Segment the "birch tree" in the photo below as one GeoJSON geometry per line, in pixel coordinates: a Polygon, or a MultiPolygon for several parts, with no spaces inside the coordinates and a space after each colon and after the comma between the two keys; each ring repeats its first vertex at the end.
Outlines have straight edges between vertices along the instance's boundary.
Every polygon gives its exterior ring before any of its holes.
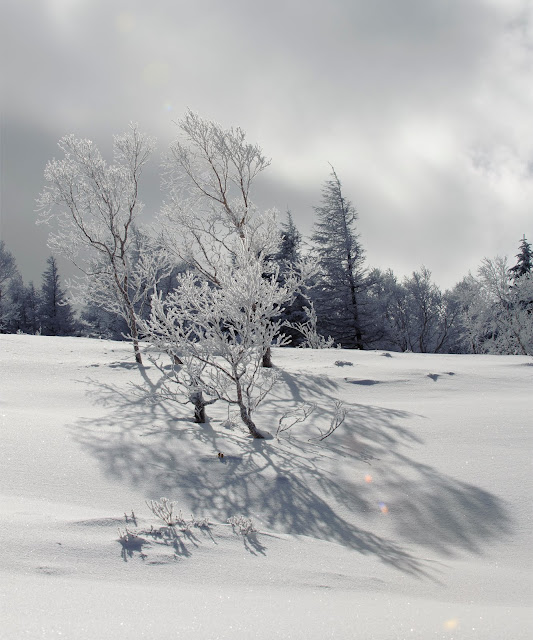
{"type": "Polygon", "coordinates": [[[266,279],[262,257],[250,251],[249,240],[238,237],[232,250],[233,260],[218,270],[218,287],[194,273],[181,274],[176,289],[163,300],[161,296],[152,301],[151,319],[142,325],[147,341],[169,354],[174,365],[165,390],[174,383],[177,392],[185,395],[195,406],[196,422],[204,406],[219,399],[237,407],[242,421],[254,438],[263,438],[253,419],[253,413],[270,391],[277,378],[277,372],[261,366],[265,348],[271,345],[282,346],[290,341],[281,331],[281,321],[276,319],[282,307],[292,297],[296,282],[279,285],[277,269],[266,279]]]}
{"type": "MultiPolygon", "coordinates": [[[[245,131],[238,127],[225,129],[218,123],[204,119],[189,109],[184,118],[178,122],[180,135],[171,145],[165,163],[164,185],[168,195],[161,217],[168,248],[176,262],[182,262],[215,286],[220,286],[220,275],[229,260],[235,260],[233,240],[238,236],[245,243],[249,251],[265,259],[276,251],[279,240],[277,229],[277,212],[273,208],[260,214],[252,199],[253,181],[271,164],[259,145],[247,142],[245,131]]],[[[270,346],[266,346],[263,356],[263,366],[272,367],[270,346]]]]}
{"type": "Polygon", "coordinates": [[[226,129],[189,111],[179,123],[181,137],[172,144],[165,165],[165,186],[169,195],[161,214],[169,249],[178,261],[186,263],[191,271],[180,276],[175,289],[164,301],[160,295],[153,300],[150,320],[142,325],[147,340],[168,354],[174,364],[169,381],[195,404],[196,410],[213,400],[220,399],[237,406],[242,420],[251,435],[257,438],[263,437],[253,421],[253,413],[274,384],[277,375],[261,365],[272,344],[282,345],[287,343],[278,317],[284,305],[291,300],[297,285],[296,277],[286,278],[282,284],[279,280],[279,270],[268,258],[275,253],[279,239],[274,210],[260,213],[251,200],[252,181],[270,164],[258,145],[248,143],[243,131],[238,128],[226,129]]]}
{"type": "Polygon", "coordinates": [[[64,155],[63,159],[48,162],[44,174],[47,184],[38,201],[39,222],[52,224],[53,228],[49,236],[49,247],[56,253],[66,256],[80,269],[82,276],[77,279],[74,288],[80,297],[93,300],[104,308],[123,317],[127,322],[137,363],[141,363],[138,329],[132,292],[139,282],[140,272],[134,273],[131,262],[131,245],[134,225],[143,207],[139,199],[139,181],[144,167],[154,149],[154,141],[140,132],[135,124],[131,124],[126,134],[114,136],[113,146],[114,164],[108,165],[94,144],[89,140],[67,135],[60,140],[58,145],[64,155]]]}

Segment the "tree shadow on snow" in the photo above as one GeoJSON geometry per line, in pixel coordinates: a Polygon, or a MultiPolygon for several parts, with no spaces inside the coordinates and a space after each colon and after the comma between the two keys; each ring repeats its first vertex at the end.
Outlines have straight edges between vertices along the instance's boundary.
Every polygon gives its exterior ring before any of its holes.
{"type": "MultiPolygon", "coordinates": [[[[108,477],[140,488],[147,498],[169,497],[199,517],[206,515],[224,523],[231,515],[242,514],[258,519],[260,528],[313,537],[338,543],[413,575],[432,577],[428,564],[401,545],[422,545],[449,557],[463,551],[481,553],[484,544],[510,533],[510,518],[502,501],[495,495],[451,477],[405,454],[415,450],[422,456],[421,439],[400,423],[414,417],[408,412],[350,403],[341,438],[332,437],[320,444],[294,438],[281,440],[253,440],[244,434],[194,423],[187,418],[193,409],[168,402],[151,403],[150,398],[162,383],[161,379],[153,382],[144,369],[142,373],[147,394],[143,397],[133,389],[120,389],[93,381],[91,393],[95,401],[109,408],[109,413],[103,419],[79,420],[72,428],[78,442],[97,459],[108,477]],[[383,517],[375,491],[370,491],[363,478],[378,466],[388,497],[387,512],[397,536],[391,539],[372,533],[377,518],[383,517]],[[219,451],[228,451],[223,460],[217,457],[219,451]],[[332,465],[331,460],[342,460],[343,464],[332,465]]],[[[293,399],[290,403],[318,401],[317,419],[325,418],[330,401],[324,394],[335,392],[336,383],[323,378],[298,374],[297,378],[284,372],[283,380],[293,399]]],[[[275,392],[267,402],[281,411],[287,408],[288,397],[275,392]]],[[[256,538],[246,540],[251,553],[266,554],[266,549],[256,538]]]]}

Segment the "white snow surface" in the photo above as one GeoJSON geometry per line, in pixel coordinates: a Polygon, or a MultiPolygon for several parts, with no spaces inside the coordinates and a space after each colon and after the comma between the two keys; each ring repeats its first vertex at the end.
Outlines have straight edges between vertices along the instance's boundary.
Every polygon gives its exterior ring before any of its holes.
{"type": "Polygon", "coordinates": [[[0,638],[120,639],[124,638],[269,639],[519,640],[533,637],[532,595],[533,520],[532,515],[533,359],[514,356],[406,354],[373,351],[274,349],[274,361],[282,377],[255,417],[258,428],[274,436],[280,414],[302,402],[317,403],[315,414],[282,437],[254,441],[238,424],[227,427],[228,408],[219,403],[208,407],[209,424],[194,425],[191,405],[150,402],[143,389],[153,391],[160,383],[161,373],[148,361],[139,369],[129,343],[77,338],[0,335],[0,638]],[[209,516],[210,527],[166,528],[149,510],[145,501],[164,496],[177,502],[185,518],[209,516]],[[328,426],[336,398],[348,407],[346,422],[325,441],[312,441],[328,426]],[[247,535],[236,534],[226,520],[234,514],[251,518],[258,532],[247,535]],[[127,529],[136,536],[123,544],[118,536],[127,529]]]}

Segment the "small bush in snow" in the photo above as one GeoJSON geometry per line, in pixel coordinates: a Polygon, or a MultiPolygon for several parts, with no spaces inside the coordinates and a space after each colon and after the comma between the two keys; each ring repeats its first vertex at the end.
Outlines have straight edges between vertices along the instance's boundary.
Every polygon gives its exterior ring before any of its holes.
{"type": "Polygon", "coordinates": [[[305,323],[298,322],[294,323],[286,322],[284,325],[300,332],[304,338],[304,340],[300,346],[304,348],[323,349],[329,349],[334,347],[334,340],[330,335],[326,338],[317,333],[317,314],[311,302],[309,307],[303,307],[309,319],[305,323]]]}
{"type": "Polygon", "coordinates": [[[177,525],[187,525],[180,510],[176,512],[177,507],[176,503],[162,496],[159,501],[154,500],[146,501],[148,507],[154,515],[163,521],[166,525],[171,527],[177,525]]]}
{"type": "Polygon", "coordinates": [[[247,518],[241,515],[242,516],[231,516],[227,521],[232,527],[234,532],[243,535],[247,535],[256,532],[257,530],[254,526],[251,518],[247,518]]]}
{"type": "MultiPolygon", "coordinates": [[[[181,510],[177,510],[177,503],[162,496],[159,501],[153,500],[145,502],[154,515],[160,519],[169,527],[173,527],[177,526],[183,530],[188,530],[192,527],[202,528],[206,528],[210,527],[210,522],[207,516],[198,518],[191,514],[190,520],[186,520],[183,516],[181,510]]],[[[152,526],[151,534],[155,532],[152,526]]]]}
{"type": "Polygon", "coordinates": [[[282,433],[290,430],[295,424],[300,423],[306,420],[316,408],[316,405],[311,403],[302,403],[295,408],[287,411],[283,414],[279,420],[276,432],[276,438],[282,433]]]}
{"type": "Polygon", "coordinates": [[[136,534],[131,532],[126,526],[124,530],[118,529],[119,540],[123,546],[133,547],[137,546],[141,544],[141,539],[136,534]]]}
{"type": "Polygon", "coordinates": [[[212,525],[211,524],[208,517],[206,516],[201,518],[197,518],[191,514],[191,519],[188,523],[189,526],[193,526],[199,528],[208,528],[212,525]]]}
{"type": "Polygon", "coordinates": [[[330,422],[329,428],[324,432],[320,431],[321,435],[318,437],[309,440],[316,440],[321,441],[325,439],[331,435],[344,421],[346,417],[347,413],[347,409],[344,404],[340,400],[336,400],[334,404],[334,410],[332,418],[330,422]]]}

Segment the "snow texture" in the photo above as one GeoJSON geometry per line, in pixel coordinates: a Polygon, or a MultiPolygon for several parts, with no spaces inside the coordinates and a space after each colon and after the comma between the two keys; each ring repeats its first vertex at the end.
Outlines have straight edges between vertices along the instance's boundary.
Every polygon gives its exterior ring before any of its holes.
{"type": "Polygon", "coordinates": [[[420,640],[518,640],[532,637],[532,477],[531,470],[533,361],[521,356],[407,354],[337,350],[274,349],[273,358],[281,379],[256,415],[258,428],[275,436],[280,415],[302,403],[317,405],[310,417],[277,438],[254,440],[228,414],[222,403],[213,404],[207,425],[194,424],[190,406],[148,402],[134,385],[157,387],[161,374],[154,366],[136,366],[129,343],[63,337],[0,335],[1,408],[0,571],[0,639],[205,638],[420,640]],[[163,496],[175,502],[184,515],[176,526],[166,526],[145,504],[163,496]],[[329,425],[336,399],[348,409],[344,423],[325,441],[315,440],[329,425]],[[244,534],[227,522],[234,516],[252,520],[255,531],[244,534]]]}

